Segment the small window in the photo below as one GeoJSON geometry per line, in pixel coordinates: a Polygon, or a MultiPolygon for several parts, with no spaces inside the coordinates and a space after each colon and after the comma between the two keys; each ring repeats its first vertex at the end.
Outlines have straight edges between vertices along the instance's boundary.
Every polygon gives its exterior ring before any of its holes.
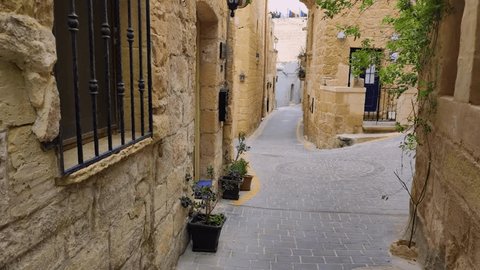
{"type": "Polygon", "coordinates": [[[116,0],[92,1],[54,0],[54,33],[56,37],[58,59],[55,70],[61,105],[61,131],[59,145],[62,173],[66,175],[90,165],[152,135],[151,80],[151,61],[149,1],[127,2],[116,0]]]}

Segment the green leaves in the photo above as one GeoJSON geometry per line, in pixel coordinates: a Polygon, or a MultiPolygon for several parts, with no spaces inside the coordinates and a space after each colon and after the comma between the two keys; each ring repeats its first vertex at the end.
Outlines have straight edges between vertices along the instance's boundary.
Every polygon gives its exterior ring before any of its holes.
{"type": "Polygon", "coordinates": [[[381,51],[376,50],[372,44],[370,39],[366,39],[362,41],[362,49],[359,50],[352,53],[352,56],[350,60],[350,63],[353,76],[357,77],[361,75],[367,68],[373,65],[379,66],[382,55],[381,51]]]}
{"type": "Polygon", "coordinates": [[[319,7],[325,12],[325,16],[328,18],[332,18],[336,15],[343,11],[343,10],[352,8],[355,4],[360,3],[359,9],[363,11],[374,4],[376,0],[317,0],[316,2],[319,7]]]}

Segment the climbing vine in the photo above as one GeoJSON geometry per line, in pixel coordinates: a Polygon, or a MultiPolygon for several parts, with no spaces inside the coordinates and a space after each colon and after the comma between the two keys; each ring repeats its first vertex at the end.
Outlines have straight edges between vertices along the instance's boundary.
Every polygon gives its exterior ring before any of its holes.
{"type": "MultiPolygon", "coordinates": [[[[405,153],[414,155],[418,145],[424,146],[427,158],[424,178],[416,180],[417,189],[410,188],[399,172],[394,172],[397,178],[410,197],[411,211],[408,246],[412,247],[417,221],[418,208],[425,198],[428,182],[430,177],[432,156],[429,138],[432,128],[429,120],[436,109],[436,102],[433,96],[436,87],[435,76],[429,80],[430,62],[435,51],[437,36],[438,26],[442,18],[449,10],[446,0],[398,0],[396,7],[398,11],[397,16],[384,18],[383,23],[389,25],[394,29],[395,33],[387,44],[385,53],[379,53],[372,41],[368,39],[362,40],[362,48],[352,54],[351,66],[353,75],[358,76],[367,68],[372,65],[381,66],[379,74],[383,84],[394,92],[398,97],[404,92],[411,88],[417,88],[417,109],[414,105],[410,117],[410,125],[404,127],[397,122],[397,128],[406,134],[404,139],[400,146],[405,153]]],[[[317,4],[324,12],[326,18],[332,18],[354,8],[359,8],[361,12],[368,12],[368,8],[372,6],[377,0],[317,0],[317,4]]],[[[340,26],[346,35],[357,39],[361,37],[361,33],[357,25],[340,26]]],[[[382,199],[388,199],[388,195],[383,195],[382,199]]]]}

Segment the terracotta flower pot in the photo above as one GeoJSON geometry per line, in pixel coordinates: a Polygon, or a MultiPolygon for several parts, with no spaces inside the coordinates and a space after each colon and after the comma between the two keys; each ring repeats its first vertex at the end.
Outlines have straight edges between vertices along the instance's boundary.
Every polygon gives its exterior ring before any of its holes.
{"type": "Polygon", "coordinates": [[[240,187],[240,191],[250,191],[251,189],[251,184],[253,177],[252,175],[246,175],[243,177],[243,181],[240,187]]]}

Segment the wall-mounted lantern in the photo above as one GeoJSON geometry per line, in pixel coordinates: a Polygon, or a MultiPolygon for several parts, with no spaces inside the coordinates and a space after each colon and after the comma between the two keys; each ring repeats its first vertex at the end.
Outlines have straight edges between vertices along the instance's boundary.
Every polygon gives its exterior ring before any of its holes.
{"type": "Polygon", "coordinates": [[[257,52],[255,58],[256,56],[256,63],[258,64],[260,60],[260,53],[257,52]]]}
{"type": "Polygon", "coordinates": [[[342,41],[346,39],[346,35],[344,31],[340,31],[337,35],[337,39],[342,41]]]}
{"type": "Polygon", "coordinates": [[[251,0],[227,0],[227,4],[230,11],[230,16],[233,17],[235,16],[235,10],[239,8],[243,8],[250,4],[251,0]]]}
{"type": "Polygon", "coordinates": [[[239,75],[239,78],[240,82],[243,82],[241,83],[245,82],[246,76],[242,71],[239,75]]]}

